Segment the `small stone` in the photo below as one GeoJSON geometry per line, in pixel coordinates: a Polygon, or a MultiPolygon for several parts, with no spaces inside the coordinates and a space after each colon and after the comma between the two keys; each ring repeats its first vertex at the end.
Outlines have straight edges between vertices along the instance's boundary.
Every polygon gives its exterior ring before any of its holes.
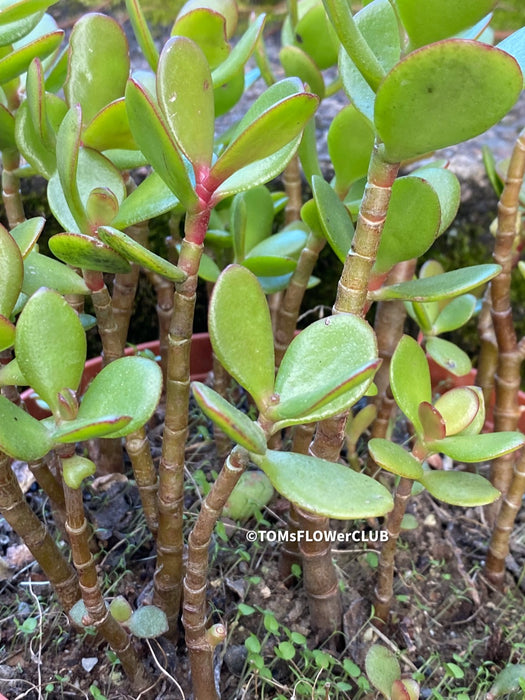
{"type": "Polygon", "coordinates": [[[425,519],[424,521],[424,525],[428,527],[435,527],[437,524],[437,520],[434,514],[428,514],[425,519]]]}
{"type": "Polygon", "coordinates": [[[247,649],[242,645],[230,645],[227,649],[224,655],[224,660],[229,671],[234,675],[240,676],[243,670],[247,656],[247,649]]]}
{"type": "Polygon", "coordinates": [[[271,591],[269,587],[265,585],[263,586],[262,586],[260,590],[260,594],[263,599],[267,599],[271,597],[271,591]]]}
{"type": "Polygon", "coordinates": [[[86,672],[91,672],[98,662],[98,658],[96,657],[85,657],[81,659],[81,663],[83,668],[86,672]]]}

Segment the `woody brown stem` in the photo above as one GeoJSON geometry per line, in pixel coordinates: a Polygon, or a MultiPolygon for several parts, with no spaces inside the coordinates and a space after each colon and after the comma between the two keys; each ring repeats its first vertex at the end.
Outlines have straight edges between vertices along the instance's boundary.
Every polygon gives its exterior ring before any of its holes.
{"type": "Polygon", "coordinates": [[[157,501],[158,487],[158,479],[145,429],[141,428],[126,437],[126,449],[131,462],[134,476],[136,482],[140,497],[146,522],[151,532],[156,535],[158,528],[158,505],[157,501]]]}
{"type": "Polygon", "coordinates": [[[296,153],[283,171],[283,182],[288,201],[285,208],[285,224],[300,220],[300,213],[302,205],[302,192],[301,171],[299,157],[296,153]]]}
{"type": "Polygon", "coordinates": [[[61,484],[56,478],[43,458],[29,462],[28,466],[35,478],[38,484],[50,499],[56,507],[63,511],[65,507],[64,492],[61,484]]]}
{"type": "Polygon", "coordinates": [[[377,582],[374,593],[374,615],[381,623],[386,624],[390,613],[390,609],[393,596],[393,584],[396,547],[401,529],[401,525],[411,493],[413,482],[409,479],[401,478],[397,487],[394,499],[394,509],[387,515],[386,526],[388,534],[388,539],[382,547],[379,562],[377,582]]]}
{"type": "Polygon", "coordinates": [[[505,568],[505,559],[509,552],[511,535],[513,530],[516,517],[521,508],[525,491],[525,454],[522,453],[520,459],[514,464],[514,474],[508,491],[502,502],[501,508],[497,518],[490,542],[488,555],[485,566],[485,572],[487,577],[496,587],[501,588],[504,582],[505,568]]]}
{"type": "MultiPolygon", "coordinates": [[[[212,353],[213,375],[213,387],[215,391],[223,397],[227,399],[227,391],[231,381],[231,377],[227,371],[222,365],[213,351],[212,353]]],[[[215,424],[213,426],[213,432],[217,455],[220,460],[224,460],[231,450],[232,446],[232,442],[222,430],[215,424]]]]}
{"type": "Polygon", "coordinates": [[[249,455],[243,448],[235,447],[227,459],[203,504],[188,540],[188,556],[184,587],[183,621],[191,668],[193,688],[195,700],[217,700],[218,696],[215,685],[213,663],[214,640],[206,632],[206,585],[208,566],[208,555],[211,536],[223,508],[249,461],[249,455]]]}
{"type": "Polygon", "coordinates": [[[158,493],[159,523],[157,542],[157,566],[154,577],[154,603],[163,609],[167,616],[171,634],[175,634],[180,604],[183,570],[182,554],[183,550],[183,484],[190,387],[190,353],[199,264],[203,249],[202,241],[208,224],[210,211],[207,207],[186,216],[186,235],[181,247],[178,265],[187,275],[187,279],[176,286],[174,298],[174,310],[170,327],[167,368],[165,429],[159,471],[159,489],[158,493]]]}
{"type": "MultiPolygon", "coordinates": [[[[520,228],[519,197],[525,171],[525,129],[520,135],[515,145],[508,168],[505,185],[498,204],[498,226],[494,254],[494,261],[502,266],[502,271],[491,283],[492,318],[499,352],[497,370],[495,378],[496,400],[494,411],[494,428],[495,432],[516,430],[520,415],[518,396],[520,384],[520,372],[522,360],[519,350],[513,321],[510,294],[511,275],[515,262],[514,243],[520,228]]],[[[491,482],[505,496],[510,486],[515,455],[511,453],[493,461],[491,469],[491,482]]],[[[488,511],[490,520],[494,522],[499,506],[499,502],[490,506],[488,511]]]]}
{"type": "Polygon", "coordinates": [[[77,575],[60,551],[44,525],[32,510],[26,501],[23,493],[11,468],[11,459],[0,451],[0,512],[2,516],[23,541],[29,549],[51,583],[64,610],[68,612],[80,597],[77,575]]]}
{"type": "Polygon", "coordinates": [[[489,407],[494,389],[494,380],[496,372],[498,360],[498,348],[491,315],[490,287],[484,295],[483,303],[478,322],[478,332],[480,340],[480,350],[477,369],[476,380],[476,384],[482,389],[485,405],[489,407]]]}
{"type": "Polygon", "coordinates": [[[17,149],[6,149],[1,153],[2,167],[2,198],[4,205],[9,227],[11,229],[26,220],[20,190],[20,179],[15,172],[20,163],[20,157],[17,149]]]}
{"type": "Polygon", "coordinates": [[[159,352],[161,359],[161,366],[163,373],[164,380],[166,380],[167,372],[169,336],[169,330],[173,312],[174,290],[174,285],[170,281],[163,277],[151,272],[148,276],[154,288],[156,296],[156,307],[159,329],[159,352]]]}

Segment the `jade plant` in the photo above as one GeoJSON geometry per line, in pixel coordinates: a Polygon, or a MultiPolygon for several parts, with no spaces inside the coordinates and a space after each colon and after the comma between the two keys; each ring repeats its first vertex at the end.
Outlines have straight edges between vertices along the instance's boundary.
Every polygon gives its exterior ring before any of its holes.
{"type": "MultiPolygon", "coordinates": [[[[418,261],[453,222],[460,201],[460,182],[443,160],[433,159],[433,152],[482,134],[506,115],[523,91],[525,59],[520,31],[495,47],[485,41],[494,1],[373,0],[354,13],[345,0],[290,0],[276,66],[265,45],[265,15],[253,16],[239,33],[239,11],[234,0],[189,0],[174,18],[168,40],[158,50],[138,0],[126,0],[127,13],[144,59],[141,69],[132,66],[127,38],[116,19],[89,12],[75,22],[67,45],[44,0],[0,2],[0,141],[5,228],[0,231],[0,512],[29,546],[75,626],[98,629],[117,655],[133,687],[140,695],[152,682],[136,639],[165,635],[176,640],[181,612],[195,699],[217,700],[214,650],[227,640],[227,626],[209,619],[206,598],[211,537],[223,512],[242,519],[254,511],[235,505],[254,464],[265,476],[265,500],[272,488],[290,503],[288,528],[326,535],[284,547],[279,568],[287,580],[300,562],[316,642],[343,630],[344,609],[338,572],[331,555],[330,520],[384,520],[389,539],[383,544],[370,610],[376,625],[386,626],[393,598],[395,552],[408,502],[423,492],[451,506],[490,506],[495,527],[487,564],[488,577],[501,584],[509,534],[525,485],[516,399],[523,349],[512,328],[508,289],[511,268],[519,261],[524,164],[522,136],[506,169],[489,169],[501,196],[494,261],[453,271],[418,261]],[[95,473],[106,476],[124,470],[123,444],[141,497],[144,517],[157,550],[149,604],[106,596],[100,584],[83,499],[84,485],[95,473]],[[213,422],[219,467],[186,537],[183,513],[190,400],[213,422]],[[476,311],[482,290],[480,384],[433,393],[427,356],[457,376],[471,371],[470,358],[440,335],[460,327],[476,311]],[[144,274],[156,293],[161,361],[125,354],[139,274],[144,274]],[[326,244],[343,267],[331,316],[316,320],[295,334],[305,291],[316,282],[315,265],[326,244]],[[209,332],[214,356],[213,382],[190,382],[190,351],[200,277],[207,283],[209,332]],[[11,458],[27,461],[51,501],[54,519],[68,543],[72,563],[24,499],[10,466],[11,458]],[[19,181],[33,174],[46,180],[47,204],[60,229],[39,248],[44,218],[25,216],[19,181]],[[315,116],[321,101],[342,91],[346,94],[326,133],[333,173],[330,179],[317,151],[315,116]],[[81,382],[86,353],[86,330],[95,326],[102,345],[102,370],[86,389],[81,382]],[[161,402],[164,424],[159,465],[153,458],[146,425],[161,402]],[[494,462],[492,480],[460,468],[438,469],[440,453],[456,463],[494,462]],[[48,415],[38,419],[24,411],[18,387],[31,386],[48,415]],[[170,217],[161,246],[151,251],[149,224],[161,216],[170,217]],[[495,433],[483,433],[492,384],[496,383],[495,433]],[[391,439],[392,426],[403,413],[410,450],[391,439]],[[219,119],[242,100],[241,117],[227,129],[219,119]],[[420,327],[419,342],[405,334],[407,313],[420,327]],[[281,174],[284,192],[269,182],[281,174]],[[312,194],[303,198],[303,176],[312,194]],[[499,492],[507,494],[498,516],[499,492]]],[[[418,698],[419,688],[383,647],[372,646],[364,663],[371,682],[386,698],[418,698]]]]}

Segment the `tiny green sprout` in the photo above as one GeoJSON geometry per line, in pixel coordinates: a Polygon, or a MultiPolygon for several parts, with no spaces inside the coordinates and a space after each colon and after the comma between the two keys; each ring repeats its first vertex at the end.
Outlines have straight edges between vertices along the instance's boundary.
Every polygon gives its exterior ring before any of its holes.
{"type": "Polygon", "coordinates": [[[96,465],[89,459],[76,455],[69,458],[65,458],[62,460],[63,468],[63,477],[66,484],[73,489],[79,489],[84,479],[94,474],[96,470],[96,465]]]}

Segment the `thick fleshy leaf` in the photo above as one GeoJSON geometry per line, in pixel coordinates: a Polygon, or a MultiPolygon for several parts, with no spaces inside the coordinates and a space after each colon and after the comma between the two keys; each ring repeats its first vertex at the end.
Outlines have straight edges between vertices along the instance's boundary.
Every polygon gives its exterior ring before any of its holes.
{"type": "Polygon", "coordinates": [[[102,416],[98,418],[76,418],[62,423],[59,428],[52,433],[52,437],[55,442],[62,443],[72,443],[96,438],[103,437],[118,430],[123,430],[130,422],[132,418],[128,415],[122,416],[102,416]]]}
{"type": "Polygon", "coordinates": [[[158,52],[143,13],[139,0],[126,0],[126,7],[131,24],[138,44],[152,71],[156,72],[159,58],[158,52]]]}
{"type": "Polygon", "coordinates": [[[12,51],[6,56],[0,59],[0,84],[6,84],[26,71],[34,58],[45,58],[54,52],[60,44],[64,35],[63,30],[56,30],[38,37],[26,44],[12,51]]]}
{"type": "Polygon", "coordinates": [[[334,187],[337,192],[346,193],[353,182],[367,174],[374,141],[374,133],[369,123],[357,109],[354,105],[347,105],[335,116],[328,130],[327,139],[328,150],[335,172],[335,183],[334,187]]]}
{"type": "Polygon", "coordinates": [[[282,172],[291,160],[297,149],[301,140],[300,133],[294,140],[275,153],[261,160],[256,161],[238,170],[216,189],[212,198],[213,203],[216,204],[225,198],[265,183],[270,181],[282,172]]]}
{"type": "Polygon", "coordinates": [[[246,256],[246,261],[253,257],[268,256],[288,256],[292,258],[297,258],[304,246],[308,236],[306,232],[298,228],[292,228],[267,237],[252,248],[247,247],[248,252],[246,256]]]}
{"type": "Polygon", "coordinates": [[[117,596],[111,601],[110,606],[110,613],[118,622],[123,623],[127,622],[130,618],[133,612],[131,606],[123,596],[117,596]]]}
{"type": "Polygon", "coordinates": [[[525,664],[519,664],[509,663],[503,670],[496,675],[494,682],[490,689],[489,697],[494,700],[497,698],[504,698],[514,692],[519,692],[522,687],[519,682],[525,680],[525,664]]]}
{"type": "Polygon", "coordinates": [[[374,120],[374,116],[375,94],[351,59],[343,48],[341,47],[339,59],[339,69],[343,84],[344,90],[351,102],[362,116],[366,119],[370,127],[375,133],[374,120]]]}
{"type": "Polygon", "coordinates": [[[32,14],[22,19],[17,20],[0,25],[0,47],[8,46],[28,35],[38,24],[45,14],[41,11],[32,14]]]}
{"type": "Polygon", "coordinates": [[[314,94],[318,95],[320,99],[323,99],[325,92],[324,80],[321,72],[311,57],[300,48],[295,46],[287,46],[282,48],[279,54],[279,60],[284,69],[287,76],[298,76],[303,81],[314,94]]]}
{"type": "Polygon", "coordinates": [[[451,225],[455,218],[459,207],[461,191],[460,184],[457,176],[446,167],[440,167],[437,162],[412,171],[411,175],[422,179],[432,186],[438,197],[441,210],[441,221],[438,235],[441,235],[451,225]]]}
{"type": "Polygon", "coordinates": [[[376,481],[343,465],[295,453],[267,450],[264,456],[252,455],[253,461],[266,473],[275,489],[293,504],[316,514],[337,519],[357,519],[384,515],[393,508],[392,498],[386,489],[376,481]]]}
{"type": "Polygon", "coordinates": [[[65,484],[73,489],[77,489],[81,487],[82,481],[86,478],[93,475],[96,470],[96,466],[90,459],[77,455],[62,459],[63,477],[65,484]]]}
{"type": "Polygon", "coordinates": [[[525,26],[513,33],[498,44],[497,48],[503,50],[513,56],[520,66],[525,81],[525,26]]]}
{"type": "Polygon", "coordinates": [[[222,182],[235,172],[249,164],[263,159],[274,154],[294,139],[299,136],[306,123],[314,113],[318,104],[318,98],[314,95],[307,93],[299,93],[283,99],[268,108],[242,131],[237,136],[221,155],[212,168],[210,177],[217,182],[222,182]]]}
{"type": "Polygon", "coordinates": [[[419,461],[399,445],[388,440],[379,438],[374,438],[368,442],[369,451],[376,463],[386,470],[402,477],[414,480],[420,479],[423,474],[423,469],[419,461]]]}
{"type": "Polygon", "coordinates": [[[15,326],[9,319],[4,316],[0,315],[0,352],[9,348],[14,344],[15,334],[15,326]]]}
{"type": "Polygon", "coordinates": [[[453,343],[442,338],[428,337],[425,342],[425,347],[428,355],[439,365],[454,375],[459,377],[464,376],[470,372],[472,368],[472,364],[469,356],[463,350],[453,343]]]}
{"type": "Polygon", "coordinates": [[[0,11],[0,24],[4,25],[9,23],[16,22],[38,12],[44,11],[50,6],[55,4],[57,0],[16,0],[13,2],[3,2],[0,11]]]}
{"type": "Polygon", "coordinates": [[[223,516],[230,518],[236,521],[246,521],[253,517],[265,507],[271,500],[274,494],[274,490],[268,477],[261,470],[250,470],[243,473],[229,497],[223,509],[223,516]]]}
{"type": "Polygon", "coordinates": [[[22,291],[29,296],[33,295],[41,286],[46,286],[55,290],[61,294],[80,294],[85,295],[91,292],[80,275],[72,269],[62,263],[47,256],[42,255],[33,250],[27,257],[24,262],[24,278],[22,287],[22,291]]]}
{"type": "Polygon", "coordinates": [[[99,227],[98,232],[99,238],[129,261],[134,262],[175,282],[181,282],[185,280],[187,276],[184,272],[177,267],[166,260],[145,248],[125,233],[110,227],[99,227]]]}
{"type": "Polygon", "coordinates": [[[468,507],[485,505],[494,501],[500,496],[500,492],[492,486],[488,480],[477,474],[467,472],[449,471],[427,471],[419,480],[432,496],[448,504],[468,507]]]}
{"type": "Polygon", "coordinates": [[[178,150],[164,118],[147,90],[131,79],[126,87],[126,103],[131,131],[140,148],[152,166],[184,206],[188,208],[196,202],[197,198],[181,155],[178,150]]]}
{"type": "Polygon", "coordinates": [[[79,385],[84,366],[86,354],[86,337],[78,316],[64,298],[57,293],[48,289],[40,289],[27,302],[18,320],[15,345],[16,356],[21,371],[37,394],[47,403],[54,414],[58,416],[59,410],[58,393],[66,387],[75,391],[79,385]],[[60,341],[67,337],[67,343],[60,341]]]}
{"type": "Polygon", "coordinates": [[[274,354],[272,328],[269,310],[264,293],[254,275],[241,265],[230,265],[221,275],[215,285],[214,292],[210,302],[209,321],[209,332],[214,351],[221,363],[228,371],[252,396],[261,412],[271,400],[274,382],[274,354]],[[250,352],[246,352],[246,348],[250,348],[250,352]]]}
{"type": "Polygon", "coordinates": [[[16,147],[15,134],[15,119],[11,112],[5,106],[0,104],[0,150],[2,151],[7,149],[16,147]]]}
{"type": "MultiPolygon", "coordinates": [[[[86,233],[88,226],[85,210],[81,200],[77,180],[77,175],[82,126],[82,113],[79,105],[75,105],[66,115],[60,127],[57,137],[57,174],[64,197],[65,203],[65,209],[69,211],[80,231],[86,233]]],[[[50,205],[53,212],[63,226],[65,223],[57,216],[50,197],[50,205]]],[[[47,194],[53,193],[52,188],[47,194]]]]}
{"type": "Polygon", "coordinates": [[[292,31],[293,43],[298,46],[310,56],[321,71],[336,64],[339,43],[333,27],[327,17],[321,1],[315,0],[315,2],[299,3],[299,21],[292,31]],[[323,40],[319,41],[321,35],[323,40]],[[304,11],[301,5],[305,6],[304,11]]]}
{"type": "Polygon", "coordinates": [[[61,260],[73,266],[84,269],[112,273],[128,273],[131,269],[127,260],[97,238],[74,233],[61,233],[49,238],[49,246],[54,255],[61,260]]]}
{"type": "Polygon", "coordinates": [[[393,395],[398,406],[412,423],[417,433],[422,435],[423,429],[419,416],[419,405],[423,402],[430,403],[432,395],[430,373],[424,351],[413,338],[405,335],[400,341],[392,357],[390,368],[390,380],[393,395]]]}
{"type": "Polygon", "coordinates": [[[375,125],[385,146],[386,156],[391,162],[396,162],[459,143],[482,133],[502,118],[515,103],[523,87],[523,77],[515,60],[504,52],[479,42],[456,39],[440,42],[410,53],[391,70],[382,82],[377,92],[375,106],[375,125]]]}
{"type": "Polygon", "coordinates": [[[252,252],[261,243],[269,237],[272,232],[272,227],[274,216],[273,202],[272,197],[266,186],[260,186],[251,189],[237,196],[243,200],[246,213],[244,234],[243,232],[244,242],[242,256],[244,257],[252,252]]]}
{"type": "Polygon", "coordinates": [[[7,399],[0,395],[0,449],[13,458],[29,461],[41,458],[51,450],[54,443],[44,425],[7,399]]]}
{"type": "Polygon", "coordinates": [[[0,225],[0,313],[2,316],[9,317],[13,310],[21,290],[24,276],[24,271],[22,255],[20,250],[15,240],[4,227],[0,225]]]}
{"type": "Polygon", "coordinates": [[[242,68],[230,81],[218,87],[214,87],[214,101],[215,117],[221,116],[229,111],[233,106],[237,104],[247,87],[247,82],[245,79],[244,71],[242,68]]]}
{"type": "Polygon", "coordinates": [[[266,17],[264,14],[260,14],[249,27],[237,43],[227,58],[212,73],[213,86],[217,89],[229,82],[241,71],[255,49],[258,41],[262,34],[266,17]]]}
{"type": "Polygon", "coordinates": [[[398,262],[418,257],[429,249],[439,232],[441,220],[441,209],[439,199],[433,187],[425,180],[412,176],[395,179],[387,215],[377,255],[375,266],[375,271],[380,274],[387,272],[398,262]]]}
{"type": "Polygon", "coordinates": [[[162,372],[155,362],[144,357],[134,356],[117,359],[102,369],[89,386],[79,408],[78,419],[97,419],[103,416],[132,416],[131,421],[123,428],[110,433],[107,437],[120,437],[127,435],[141,427],[147,422],[153,413],[159,401],[162,387],[162,372]]]}
{"type": "Polygon", "coordinates": [[[366,674],[372,685],[383,694],[385,698],[390,698],[392,686],[395,681],[401,677],[401,670],[398,662],[394,654],[390,650],[383,646],[375,643],[369,650],[366,656],[365,663],[366,674]]]}
{"type": "Polygon", "coordinates": [[[22,222],[13,228],[10,233],[16,242],[19,248],[23,258],[25,258],[33,248],[37,241],[45,225],[45,219],[42,217],[33,217],[22,222]]]}
{"type": "Polygon", "coordinates": [[[192,391],[196,401],[204,413],[232,440],[247,450],[261,455],[266,452],[266,437],[261,427],[242,412],[233,406],[225,399],[212,389],[199,382],[192,382],[192,391]]]}
{"type": "Polygon", "coordinates": [[[0,386],[7,386],[18,385],[20,386],[27,385],[27,383],[19,368],[16,358],[15,358],[6,365],[0,366],[0,386]]]}
{"type": "Polygon", "coordinates": [[[491,11],[495,3],[494,0],[464,0],[459,3],[454,0],[426,0],[424,7],[419,0],[395,0],[403,24],[411,41],[411,47],[415,48],[453,36],[475,24],[491,11]]]}
{"type": "Polygon", "coordinates": [[[97,187],[90,192],[86,205],[86,212],[90,225],[94,228],[108,224],[115,218],[119,208],[119,202],[113,192],[108,187],[97,187]]]}
{"type": "Polygon", "coordinates": [[[153,605],[144,605],[134,612],[129,620],[128,625],[131,633],[139,638],[154,638],[162,635],[167,632],[169,627],[166,615],[161,609],[153,605]]]}
{"type": "Polygon", "coordinates": [[[57,172],[49,180],[47,195],[51,210],[65,231],[81,233],[93,232],[93,224],[88,220],[86,211],[91,193],[95,190],[107,189],[110,198],[114,196],[119,206],[126,196],[126,188],[121,174],[108,158],[92,149],[81,148],[78,154],[78,164],[76,178],[76,185],[78,192],[76,196],[76,215],[73,215],[72,203],[62,185],[57,172]]]}
{"type": "Polygon", "coordinates": [[[84,130],[82,138],[83,145],[101,151],[108,149],[123,149],[136,150],[138,147],[131,133],[126,107],[125,100],[123,97],[102,108],[84,130]]]}
{"type": "Polygon", "coordinates": [[[213,153],[214,127],[214,99],[210,69],[207,60],[199,46],[185,37],[174,37],[165,44],[160,56],[157,78],[157,92],[159,103],[170,129],[180,148],[196,168],[209,168],[213,153]]]}
{"type": "Polygon", "coordinates": [[[434,405],[435,408],[444,419],[446,428],[446,436],[458,434],[471,425],[480,410],[484,413],[484,408],[477,393],[469,387],[455,387],[438,398],[434,405]]]}
{"type": "Polygon", "coordinates": [[[294,271],[297,264],[296,259],[277,256],[255,256],[255,255],[245,259],[241,264],[257,276],[263,277],[280,276],[285,275],[294,271]]]}
{"type": "Polygon", "coordinates": [[[90,123],[97,113],[111,102],[123,97],[130,69],[128,46],[126,36],[117,21],[108,16],[96,13],[88,13],[75,23],[70,39],[70,49],[68,78],[64,89],[69,106],[81,104],[85,123],[90,123]],[[111,70],[108,70],[108,56],[111,56],[111,70]]]}
{"type": "Polygon", "coordinates": [[[339,314],[313,323],[293,339],[282,360],[275,383],[275,393],[281,400],[272,405],[267,413],[272,420],[290,424],[301,421],[311,422],[327,415],[332,415],[351,406],[366,392],[378,367],[377,347],[374,333],[367,322],[352,314],[339,314]]]}
{"type": "Polygon", "coordinates": [[[203,253],[200,260],[198,274],[200,278],[208,282],[215,283],[220,275],[220,269],[215,262],[211,257],[204,253],[203,253]]]}
{"type": "Polygon", "coordinates": [[[419,404],[418,413],[422,428],[422,433],[421,437],[423,441],[430,441],[444,438],[446,434],[446,427],[444,418],[436,408],[426,401],[419,404]]]}
{"type": "Polygon", "coordinates": [[[431,301],[439,301],[445,299],[452,298],[473,290],[493,279],[501,270],[500,265],[484,264],[464,268],[425,278],[384,287],[369,293],[369,297],[374,300],[389,300],[398,299],[424,302],[431,301]]]}
{"type": "Polygon", "coordinates": [[[171,36],[185,37],[192,40],[202,51],[210,68],[214,68],[221,64],[228,56],[230,52],[230,47],[226,39],[226,19],[221,13],[210,8],[201,7],[196,8],[178,17],[171,31],[171,36]]]}
{"type": "Polygon", "coordinates": [[[457,461],[469,463],[491,460],[519,449],[525,444],[525,436],[519,432],[501,432],[482,434],[471,436],[452,436],[426,444],[428,448],[435,452],[442,452],[457,461]]]}
{"type": "Polygon", "coordinates": [[[121,204],[118,214],[112,222],[112,227],[122,229],[170,211],[178,205],[179,201],[157,173],[152,171],[121,204]]]}
{"type": "Polygon", "coordinates": [[[197,8],[207,8],[221,14],[225,19],[225,34],[227,39],[231,39],[237,27],[239,15],[239,11],[235,0],[187,0],[179,11],[177,16],[177,20],[186,14],[191,12],[197,8]]]}
{"type": "Polygon", "coordinates": [[[433,327],[433,331],[437,334],[446,333],[461,327],[471,318],[474,313],[476,308],[477,300],[474,295],[466,294],[454,299],[444,307],[434,322],[433,327]]]}
{"type": "Polygon", "coordinates": [[[354,230],[350,216],[345,206],[339,199],[332,187],[322,177],[314,176],[312,180],[312,187],[322,229],[325,236],[332,249],[343,264],[351,246],[354,230]]]}

